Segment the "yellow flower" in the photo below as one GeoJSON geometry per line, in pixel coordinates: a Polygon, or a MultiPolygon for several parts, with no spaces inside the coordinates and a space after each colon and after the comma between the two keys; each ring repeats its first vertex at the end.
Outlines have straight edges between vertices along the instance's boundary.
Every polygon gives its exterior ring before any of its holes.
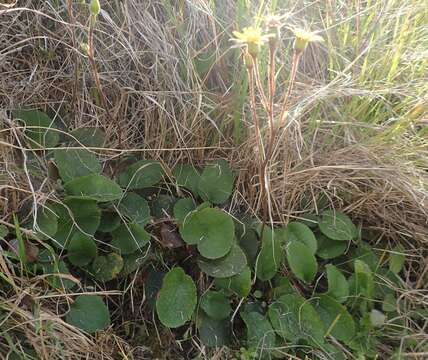
{"type": "Polygon", "coordinates": [[[292,30],[295,36],[294,49],[300,51],[304,51],[309,43],[312,42],[322,42],[324,41],[322,37],[318,35],[314,32],[310,32],[302,29],[294,29],[292,30]]]}
{"type": "Polygon", "coordinates": [[[255,27],[244,27],[242,32],[234,31],[233,34],[235,36],[232,40],[247,47],[248,51],[252,56],[256,56],[259,52],[261,44],[262,45],[268,40],[270,36],[263,34],[261,28],[255,27]]]}

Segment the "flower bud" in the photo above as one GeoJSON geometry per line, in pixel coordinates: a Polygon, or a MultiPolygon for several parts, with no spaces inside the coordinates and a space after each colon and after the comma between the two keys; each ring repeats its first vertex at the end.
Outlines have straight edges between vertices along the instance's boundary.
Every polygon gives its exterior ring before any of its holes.
{"type": "Polygon", "coordinates": [[[90,9],[91,9],[91,13],[93,16],[97,16],[100,13],[101,9],[100,3],[99,0],[91,0],[90,9]]]}

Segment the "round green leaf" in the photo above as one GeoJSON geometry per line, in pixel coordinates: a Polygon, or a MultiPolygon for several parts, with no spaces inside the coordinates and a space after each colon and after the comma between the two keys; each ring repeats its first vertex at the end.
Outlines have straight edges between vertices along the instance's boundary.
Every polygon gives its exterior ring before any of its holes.
{"type": "Polygon", "coordinates": [[[319,227],[322,233],[329,238],[333,240],[339,240],[343,241],[350,240],[354,239],[357,235],[357,230],[356,226],[352,223],[351,219],[345,214],[337,211],[327,210],[321,214],[321,218],[319,223],[319,227]]]}
{"type": "Polygon", "coordinates": [[[150,218],[150,209],[147,201],[139,195],[131,192],[126,194],[119,204],[118,209],[122,216],[126,217],[131,221],[129,222],[135,223],[143,227],[149,222],[150,218]]]}
{"type": "Polygon", "coordinates": [[[184,270],[178,267],[171,270],[165,275],[159,295],[156,304],[156,308],[159,319],[162,324],[170,328],[176,328],[184,324],[191,319],[196,306],[197,298],[196,287],[191,277],[185,274],[184,270]]]}
{"type": "Polygon", "coordinates": [[[120,273],[120,276],[124,277],[130,274],[138,269],[146,263],[150,258],[150,257],[138,251],[137,252],[123,257],[123,267],[120,273]]]}
{"type": "Polygon", "coordinates": [[[83,145],[87,147],[96,147],[100,148],[103,147],[105,140],[105,133],[98,127],[85,127],[83,128],[76,129],[70,132],[70,136],[68,138],[72,144],[76,144],[83,145]]]}
{"type": "Polygon", "coordinates": [[[192,198],[185,198],[178,200],[175,204],[173,210],[174,217],[180,224],[184,222],[186,218],[190,213],[196,209],[196,206],[192,198]]]}
{"type": "Polygon", "coordinates": [[[82,266],[86,265],[91,262],[92,259],[96,257],[97,253],[97,247],[95,242],[93,238],[77,231],[71,238],[71,239],[67,246],[68,254],[68,258],[71,263],[76,266],[82,266]]]}
{"type": "Polygon", "coordinates": [[[122,198],[122,189],[113,181],[103,175],[95,174],[88,175],[76,178],[66,183],[64,186],[65,189],[68,194],[77,197],[83,197],[95,200],[101,202],[106,202],[116,200],[122,198]]]}
{"type": "Polygon", "coordinates": [[[353,319],[345,307],[333,298],[326,295],[321,295],[318,300],[317,309],[320,317],[324,324],[328,334],[345,343],[349,343],[355,335],[355,324],[353,319]]]}
{"type": "Polygon", "coordinates": [[[150,234],[146,232],[144,228],[136,224],[132,223],[130,224],[123,224],[118,228],[112,232],[112,240],[110,244],[120,250],[121,254],[131,254],[138,250],[140,250],[149,242],[150,238],[150,234]]]}
{"type": "Polygon", "coordinates": [[[331,264],[327,264],[326,268],[328,283],[328,295],[334,298],[338,301],[342,303],[347,300],[347,298],[349,295],[349,285],[345,277],[339,269],[335,266],[331,264]]]}
{"type": "Polygon", "coordinates": [[[246,266],[243,271],[238,274],[228,278],[215,278],[215,284],[216,288],[224,290],[231,291],[241,297],[246,297],[250,294],[252,284],[251,279],[251,272],[248,266],[246,266]]]}
{"type": "Polygon", "coordinates": [[[298,241],[294,241],[286,245],[287,260],[290,267],[294,275],[299,279],[307,283],[309,283],[313,281],[317,272],[318,266],[315,257],[310,249],[303,243],[298,241]]]}
{"type": "Polygon", "coordinates": [[[54,121],[51,120],[48,115],[43,112],[36,110],[16,110],[12,112],[14,117],[23,121],[27,128],[25,130],[25,135],[29,138],[30,146],[35,149],[53,148],[59,143],[59,133],[55,129],[54,121]]]}
{"type": "Polygon", "coordinates": [[[200,339],[203,344],[208,347],[220,347],[229,344],[230,334],[229,321],[225,320],[217,320],[210,317],[202,313],[199,317],[198,322],[198,330],[200,339]]]}
{"type": "Polygon", "coordinates": [[[281,243],[278,237],[270,227],[266,226],[263,228],[262,239],[262,246],[259,254],[256,261],[255,270],[257,278],[263,281],[268,281],[274,277],[283,261],[283,251],[281,248],[281,243]]]}
{"type": "Polygon", "coordinates": [[[45,206],[38,209],[36,223],[36,231],[39,238],[44,240],[45,239],[50,238],[54,236],[58,229],[58,219],[53,208],[49,205],[45,205],[45,206]]]}
{"type": "Polygon", "coordinates": [[[221,159],[216,162],[207,166],[202,173],[200,179],[198,186],[198,193],[204,201],[209,201],[215,204],[222,204],[229,198],[233,190],[234,176],[228,164],[225,160],[221,159]]]}
{"type": "Polygon", "coordinates": [[[227,278],[238,274],[242,272],[245,268],[247,264],[247,260],[245,255],[241,248],[237,245],[233,245],[232,248],[228,254],[222,258],[213,260],[210,260],[201,258],[198,260],[198,264],[201,270],[208,275],[217,278],[227,278]]]}
{"type": "Polygon", "coordinates": [[[317,241],[314,234],[310,228],[304,224],[299,222],[290,222],[287,226],[285,230],[285,238],[287,242],[299,241],[306,245],[312,252],[314,255],[317,250],[317,241]]]}
{"type": "Polygon", "coordinates": [[[247,330],[247,344],[248,348],[256,350],[258,354],[258,358],[262,359],[269,358],[269,354],[276,346],[276,336],[271,324],[267,318],[263,315],[257,312],[248,312],[244,311],[240,313],[240,315],[244,322],[246,326],[247,330]]]}
{"type": "Polygon", "coordinates": [[[228,298],[221,292],[212,291],[208,291],[201,297],[200,304],[201,308],[203,309],[208,316],[214,319],[218,320],[222,320],[228,317],[232,310],[228,298]]]}
{"type": "Polygon", "coordinates": [[[269,306],[268,315],[272,325],[276,332],[284,339],[296,344],[300,339],[309,340],[313,343],[319,345],[324,342],[324,335],[326,330],[323,323],[315,309],[308,301],[298,294],[287,294],[282,296],[275,302],[269,306]]]}
{"type": "Polygon", "coordinates": [[[185,242],[191,245],[196,244],[199,251],[202,256],[209,259],[216,259],[222,257],[227,254],[230,250],[234,241],[234,223],[231,217],[221,210],[212,208],[205,208],[205,209],[192,213],[184,223],[180,229],[180,232],[185,242]]]}
{"type": "Polygon", "coordinates": [[[61,178],[65,183],[75,178],[87,175],[101,172],[102,168],[100,163],[95,154],[85,149],[69,149],[66,148],[62,149],[55,149],[54,152],[55,161],[61,178]]]}
{"type": "Polygon", "coordinates": [[[70,275],[69,269],[64,261],[60,261],[56,262],[46,263],[42,264],[43,274],[52,274],[47,277],[48,283],[53,287],[59,289],[72,289],[77,283],[61,275],[70,275]]]}
{"type": "Polygon", "coordinates": [[[177,185],[185,188],[191,191],[194,195],[198,195],[198,186],[200,179],[200,175],[198,170],[194,166],[185,164],[178,164],[173,170],[173,174],[176,179],[177,185]]]}
{"type": "Polygon", "coordinates": [[[317,255],[321,258],[326,260],[335,258],[345,253],[347,246],[347,242],[336,241],[329,238],[321,234],[320,233],[317,237],[318,246],[317,255]]]}
{"type": "Polygon", "coordinates": [[[91,273],[97,280],[105,282],[109,281],[117,277],[121,271],[123,267],[123,260],[121,256],[116,253],[111,253],[105,256],[100,256],[96,257],[92,264],[90,269],[91,273]]]}
{"type": "Polygon", "coordinates": [[[131,190],[136,189],[140,189],[150,187],[158,183],[162,179],[163,171],[161,166],[159,162],[150,160],[142,160],[135,163],[130,166],[123,172],[119,174],[118,179],[119,184],[123,187],[131,190]]]}
{"type": "Polygon", "coordinates": [[[104,329],[110,325],[110,315],[107,307],[100,296],[92,295],[80,295],[70,307],[70,311],[66,314],[66,320],[69,324],[79,328],[84,331],[90,333],[95,333],[96,331],[104,329]]]}

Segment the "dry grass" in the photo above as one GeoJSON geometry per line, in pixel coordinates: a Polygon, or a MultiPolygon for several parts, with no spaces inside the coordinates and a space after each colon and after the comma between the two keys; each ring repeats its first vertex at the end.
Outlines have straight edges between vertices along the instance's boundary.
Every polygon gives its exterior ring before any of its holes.
{"type": "MultiPolygon", "coordinates": [[[[87,41],[88,11],[74,1],[70,15],[65,1],[19,1],[13,8],[0,7],[0,214],[3,222],[9,222],[12,212],[28,213],[35,201],[42,202],[54,192],[52,185],[42,181],[30,182],[22,167],[26,153],[18,143],[22,130],[10,121],[8,110],[24,106],[44,109],[56,117],[65,129],[99,125],[108,133],[107,149],[97,151],[107,160],[130,152],[160,160],[167,169],[182,161],[202,163],[212,158],[225,157],[239,170],[237,189],[230,208],[244,208],[256,215],[261,214],[252,124],[245,99],[246,89],[239,52],[230,48],[231,31],[237,26],[248,25],[259,8],[255,5],[247,9],[244,1],[153,1],[135,0],[106,2],[95,31],[95,56],[101,83],[107,99],[106,110],[98,98],[89,62],[80,45],[87,41]]],[[[326,41],[323,46],[309,48],[300,65],[288,125],[278,138],[273,160],[269,166],[273,221],[281,223],[330,204],[344,209],[364,225],[377,231],[392,242],[400,242],[414,255],[408,267],[408,292],[402,295],[409,304],[427,304],[426,294],[428,221],[427,83],[428,13],[423,0],[364,1],[320,1],[304,7],[303,2],[279,1],[279,13],[290,11],[289,23],[321,29],[326,41]]],[[[43,292],[42,280],[16,279],[13,293],[2,299],[2,309],[9,313],[7,327],[23,334],[44,359],[93,358],[133,358],[129,346],[109,331],[95,339],[84,336],[63,322],[57,314],[67,301],[69,295],[43,292]],[[38,306],[38,317],[23,307],[21,302],[28,296],[38,306]],[[40,331],[41,322],[50,328],[40,331]]],[[[278,56],[282,69],[278,76],[279,89],[285,88],[290,61],[284,54],[290,42],[287,32],[278,56]]],[[[421,329],[409,322],[420,343],[428,340],[421,329]]],[[[0,354],[12,345],[2,342],[0,354]]],[[[42,158],[36,158],[43,170],[47,165],[42,158]]],[[[3,272],[9,268],[5,259],[1,258],[3,272]]]]}

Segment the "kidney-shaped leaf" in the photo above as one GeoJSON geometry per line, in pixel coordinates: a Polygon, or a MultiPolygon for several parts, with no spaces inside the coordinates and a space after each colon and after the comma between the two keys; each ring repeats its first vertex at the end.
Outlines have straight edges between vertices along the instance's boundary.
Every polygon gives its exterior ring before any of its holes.
{"type": "Polygon", "coordinates": [[[66,320],[69,324],[79,328],[89,333],[93,333],[103,329],[110,325],[110,315],[107,307],[100,296],[92,295],[80,295],[70,307],[70,311],[66,314],[66,320]]]}
{"type": "Polygon", "coordinates": [[[149,222],[150,218],[150,210],[148,202],[144,198],[139,195],[135,193],[131,192],[126,194],[119,204],[118,208],[121,215],[127,217],[130,221],[135,223],[141,226],[145,226],[149,222]]]}
{"type": "Polygon", "coordinates": [[[212,260],[201,258],[198,260],[198,264],[201,270],[208,275],[217,278],[227,278],[238,274],[243,271],[247,264],[247,260],[245,254],[239,246],[235,244],[227,255],[222,258],[218,259],[212,260]]]}
{"type": "Polygon", "coordinates": [[[228,291],[231,291],[241,297],[245,297],[248,296],[251,290],[251,273],[250,269],[247,265],[243,271],[238,274],[228,278],[215,278],[215,284],[216,288],[228,291]]]}
{"type": "Polygon", "coordinates": [[[198,195],[197,190],[198,192],[198,186],[200,178],[199,171],[195,167],[191,165],[185,164],[184,165],[180,164],[173,169],[173,174],[176,179],[177,185],[189,189],[194,195],[198,195]]]}
{"type": "Polygon", "coordinates": [[[83,197],[95,200],[101,202],[106,202],[116,200],[122,197],[122,189],[115,182],[108,178],[102,175],[95,174],[88,175],[76,178],[66,183],[64,187],[67,193],[72,196],[79,197],[83,197]]]}
{"type": "Polygon", "coordinates": [[[85,149],[69,149],[65,148],[63,149],[56,149],[54,152],[55,162],[58,168],[59,174],[61,178],[65,183],[75,178],[95,173],[100,173],[102,168],[100,163],[95,154],[85,149]]]}
{"type": "Polygon", "coordinates": [[[314,279],[317,272],[318,266],[315,257],[312,252],[304,243],[298,241],[294,241],[286,245],[287,260],[290,267],[294,275],[299,279],[307,283],[309,283],[314,279]]]}
{"type": "Polygon", "coordinates": [[[262,359],[269,358],[269,353],[275,348],[276,342],[276,336],[271,324],[267,318],[263,315],[257,312],[247,312],[243,311],[240,315],[244,322],[246,326],[247,330],[247,344],[249,348],[256,350],[258,354],[258,358],[262,359]]]}
{"type": "Polygon", "coordinates": [[[234,223],[232,218],[227,214],[219,209],[209,208],[205,208],[205,209],[192,213],[183,224],[180,231],[184,241],[189,244],[197,244],[198,250],[203,257],[210,259],[216,259],[225,256],[230,250],[234,241],[234,223]]]}
{"type": "Polygon", "coordinates": [[[115,253],[111,253],[105,256],[100,256],[96,257],[92,264],[90,269],[92,274],[97,280],[106,282],[116,278],[121,271],[123,267],[123,258],[119,255],[115,253]]]}
{"type": "Polygon", "coordinates": [[[234,176],[228,164],[225,160],[221,159],[205,167],[205,168],[201,175],[198,187],[198,193],[204,201],[209,201],[215,204],[222,204],[229,198],[233,190],[234,176]]]}
{"type": "Polygon", "coordinates": [[[314,255],[317,250],[317,242],[314,234],[310,228],[306,225],[302,223],[298,222],[290,222],[287,226],[285,230],[285,237],[287,242],[299,241],[303,243],[311,250],[314,255]]]}
{"type": "Polygon", "coordinates": [[[257,278],[263,281],[267,281],[273,278],[277,272],[284,258],[283,251],[281,247],[281,243],[273,230],[269,227],[265,226],[263,229],[262,238],[262,244],[260,252],[256,260],[255,269],[256,274],[257,278]]]}
{"type": "Polygon", "coordinates": [[[208,316],[214,319],[218,320],[222,320],[227,318],[232,310],[228,299],[222,292],[212,291],[208,291],[201,297],[200,304],[201,308],[203,309],[208,316]]]}
{"type": "Polygon", "coordinates": [[[68,254],[68,258],[71,263],[76,266],[82,266],[86,265],[92,261],[92,259],[96,257],[97,253],[97,247],[95,242],[93,238],[80,232],[76,232],[71,238],[71,239],[67,246],[68,254]]]}
{"type": "Polygon", "coordinates": [[[332,259],[341,255],[346,252],[347,246],[347,242],[333,240],[321,234],[320,233],[317,237],[318,247],[316,255],[325,260],[332,259]]]}
{"type": "Polygon", "coordinates": [[[150,187],[156,184],[161,180],[163,173],[162,167],[159,162],[150,160],[142,160],[135,163],[130,166],[123,172],[119,174],[118,179],[119,184],[123,187],[131,190],[134,189],[140,189],[150,187]]]}
{"type": "Polygon", "coordinates": [[[123,224],[111,233],[113,238],[110,244],[120,250],[121,254],[130,254],[136,251],[141,249],[148,243],[150,239],[150,235],[144,228],[139,225],[134,223],[128,224],[123,224]]]}
{"type": "Polygon", "coordinates": [[[329,238],[333,240],[340,240],[345,241],[354,239],[357,235],[357,230],[356,226],[352,223],[351,219],[345,214],[337,211],[327,210],[321,214],[321,219],[319,223],[319,227],[322,233],[329,238]]]}
{"type": "Polygon", "coordinates": [[[191,277],[185,274],[184,269],[177,267],[169,271],[165,276],[158,297],[156,304],[156,308],[159,319],[162,324],[170,328],[176,328],[184,324],[191,319],[196,306],[197,298],[196,287],[191,277]]]}

